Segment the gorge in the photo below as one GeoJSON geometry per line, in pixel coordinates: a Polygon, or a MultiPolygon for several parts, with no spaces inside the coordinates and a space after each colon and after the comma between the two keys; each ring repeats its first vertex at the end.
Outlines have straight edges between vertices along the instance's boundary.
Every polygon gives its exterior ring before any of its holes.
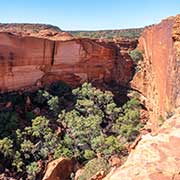
{"type": "MultiPolygon", "coordinates": [[[[38,33],[18,32],[6,29],[0,32],[0,87],[1,93],[16,91],[21,91],[32,90],[40,88],[47,84],[60,80],[65,82],[73,87],[77,87],[85,82],[89,82],[97,84],[109,83],[114,82],[124,87],[129,87],[137,91],[141,94],[140,99],[142,104],[146,107],[149,117],[148,121],[144,129],[149,129],[152,131],[145,134],[141,134],[135,146],[131,150],[130,154],[126,162],[120,167],[114,167],[107,176],[98,179],[111,180],[152,180],[157,179],[161,180],[180,179],[180,151],[179,147],[180,139],[180,111],[178,108],[180,104],[180,69],[179,65],[180,57],[180,15],[168,18],[164,20],[159,24],[145,28],[138,40],[122,39],[118,39],[109,41],[101,39],[76,38],[69,34],[64,32],[55,32],[51,30],[42,30],[38,33]],[[135,73],[135,64],[128,53],[136,48],[141,49],[143,56],[143,60],[137,63],[138,71],[135,73]],[[159,120],[161,116],[163,119],[163,125],[159,128],[159,120]]],[[[61,172],[52,166],[49,167],[50,176],[45,175],[44,180],[48,180],[63,179],[61,172]]],[[[59,169],[66,168],[61,165],[59,169]]]]}

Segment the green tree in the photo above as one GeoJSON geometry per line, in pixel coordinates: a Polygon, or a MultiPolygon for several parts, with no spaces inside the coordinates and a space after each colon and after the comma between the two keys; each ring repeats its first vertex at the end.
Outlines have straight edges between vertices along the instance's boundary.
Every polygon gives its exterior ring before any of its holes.
{"type": "Polygon", "coordinates": [[[140,128],[141,130],[142,124],[140,121],[140,103],[137,99],[133,98],[132,99],[128,101],[124,106],[123,104],[122,110],[123,108],[123,113],[117,118],[112,128],[114,132],[118,133],[121,136],[125,138],[126,138],[127,141],[133,141],[137,136],[139,133],[140,128]]]}
{"type": "Polygon", "coordinates": [[[72,147],[76,148],[80,153],[80,158],[90,159],[94,158],[96,153],[101,153],[107,158],[111,155],[115,153],[120,153],[122,149],[122,144],[118,141],[116,136],[108,136],[104,130],[109,123],[113,123],[119,116],[122,112],[121,108],[117,107],[113,99],[113,94],[107,91],[104,92],[100,90],[93,87],[90,83],[85,83],[80,87],[73,90],[73,94],[76,95],[77,100],[74,109],[68,112],[64,111],[59,115],[59,122],[65,124],[66,128],[66,134],[74,140],[72,147]]]}

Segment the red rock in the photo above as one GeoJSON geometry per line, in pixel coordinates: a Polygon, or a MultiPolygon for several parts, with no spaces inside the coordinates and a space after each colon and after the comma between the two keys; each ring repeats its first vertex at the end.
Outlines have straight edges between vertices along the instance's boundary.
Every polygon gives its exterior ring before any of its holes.
{"type": "Polygon", "coordinates": [[[64,41],[73,39],[73,36],[70,34],[66,32],[56,32],[48,30],[42,30],[37,33],[35,34],[30,34],[29,36],[44,38],[50,39],[53,40],[59,40],[63,41],[62,40],[64,41]]]}
{"type": "Polygon", "coordinates": [[[7,102],[5,106],[6,108],[10,108],[12,106],[12,102],[8,101],[10,102],[7,102]]]}
{"type": "Polygon", "coordinates": [[[105,176],[106,173],[103,171],[99,171],[101,172],[96,173],[96,175],[95,175],[88,180],[102,180],[105,176]]]}
{"type": "Polygon", "coordinates": [[[80,169],[76,171],[74,180],[78,180],[79,178],[82,174],[84,169],[80,169]]]}
{"type": "Polygon", "coordinates": [[[180,66],[179,68],[180,52],[180,33],[179,35],[180,27],[180,15],[169,18],[163,21],[159,24],[146,28],[139,40],[139,47],[144,53],[144,59],[141,65],[141,70],[135,76],[132,82],[132,86],[140,91],[145,97],[145,102],[148,109],[150,113],[150,117],[153,129],[155,130],[158,125],[157,120],[160,114],[164,116],[175,108],[180,105],[180,81],[179,74],[180,66]]]}
{"type": "Polygon", "coordinates": [[[175,174],[173,178],[173,180],[180,180],[180,173],[176,174],[175,174]]]}
{"type": "Polygon", "coordinates": [[[122,160],[116,155],[112,155],[114,156],[110,156],[112,157],[108,160],[111,167],[117,166],[117,167],[121,165],[122,164],[122,160]]]}
{"type": "Polygon", "coordinates": [[[25,37],[29,36],[32,37],[44,38],[54,40],[69,40],[73,38],[73,37],[70,33],[62,31],[57,27],[51,25],[37,24],[0,24],[0,32],[8,32],[18,36],[25,37]]]}
{"type": "Polygon", "coordinates": [[[103,180],[163,180],[180,179],[180,145],[180,113],[179,109],[175,109],[180,105],[180,80],[179,76],[180,46],[180,15],[177,16],[169,18],[161,22],[160,24],[147,28],[139,39],[139,47],[144,51],[144,60],[141,64],[141,71],[136,74],[131,84],[144,95],[143,99],[150,113],[150,121],[147,126],[148,128],[150,123],[154,133],[149,133],[141,136],[137,144],[135,141],[135,150],[132,150],[126,162],[120,167],[112,170],[103,180]],[[171,111],[175,112],[173,117],[165,121],[160,130],[157,130],[158,120],[159,115],[165,115],[171,111]]]}
{"type": "Polygon", "coordinates": [[[69,159],[64,158],[60,158],[58,159],[57,159],[53,161],[48,164],[46,172],[43,178],[43,180],[69,180],[70,178],[70,176],[73,170],[73,164],[71,160],[69,159]]]}
{"type": "MultiPolygon", "coordinates": [[[[106,42],[96,42],[95,40],[85,39],[75,39],[63,41],[54,41],[44,38],[45,39],[34,37],[23,37],[1,32],[0,35],[0,64],[1,62],[0,71],[0,88],[1,92],[22,89],[29,87],[36,85],[40,86],[47,83],[50,83],[57,80],[61,80],[66,82],[73,86],[78,85],[86,81],[99,81],[108,82],[114,80],[121,84],[127,84],[131,78],[132,74],[132,62],[130,59],[126,60],[120,54],[117,56],[119,49],[115,44],[106,42]]],[[[48,35],[55,38],[53,33],[48,35]]],[[[126,44],[126,48],[132,44],[126,44]]]]}
{"type": "Polygon", "coordinates": [[[180,161],[180,132],[179,128],[180,122],[180,114],[176,114],[170,119],[166,120],[166,121],[159,131],[156,136],[152,136],[149,134],[144,135],[137,145],[135,149],[136,150],[132,150],[126,162],[120,167],[115,170],[114,169],[102,180],[161,180],[168,180],[176,178],[179,179],[180,161]]]}
{"type": "Polygon", "coordinates": [[[153,173],[149,175],[149,179],[152,180],[158,179],[159,180],[172,180],[172,177],[169,177],[160,172],[158,173],[153,173]]]}

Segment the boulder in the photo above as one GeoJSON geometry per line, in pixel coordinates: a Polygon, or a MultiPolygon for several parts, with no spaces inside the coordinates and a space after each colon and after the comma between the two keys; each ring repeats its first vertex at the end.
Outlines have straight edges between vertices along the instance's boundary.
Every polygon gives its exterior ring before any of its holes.
{"type": "Polygon", "coordinates": [[[55,160],[54,160],[48,164],[45,175],[44,174],[43,180],[69,180],[70,178],[70,176],[73,170],[73,164],[71,160],[66,158],[60,158],[55,160]]]}

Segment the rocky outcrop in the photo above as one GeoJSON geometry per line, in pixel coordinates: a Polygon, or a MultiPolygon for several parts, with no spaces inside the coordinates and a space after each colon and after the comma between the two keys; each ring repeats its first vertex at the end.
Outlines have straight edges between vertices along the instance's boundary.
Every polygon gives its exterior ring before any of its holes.
{"type": "Polygon", "coordinates": [[[57,159],[53,161],[48,164],[46,172],[43,178],[43,180],[69,180],[70,178],[70,176],[73,170],[73,164],[71,160],[66,158],[61,158],[57,159]]]}
{"type": "MultiPolygon", "coordinates": [[[[133,65],[131,60],[124,58],[119,53],[119,48],[114,44],[106,42],[96,42],[95,40],[85,39],[75,39],[63,41],[55,40],[44,38],[18,36],[10,33],[0,32],[0,65],[0,92],[16,90],[37,84],[39,85],[52,82],[52,81],[61,80],[66,82],[74,86],[78,85],[86,81],[98,81],[109,82],[116,79],[121,84],[127,84],[132,76],[132,69],[133,65]]],[[[127,46],[131,48],[129,43],[127,46]]]]}
{"type": "Polygon", "coordinates": [[[180,180],[180,145],[179,147],[180,141],[180,112],[178,109],[176,113],[172,118],[168,119],[157,133],[157,135],[153,135],[149,134],[142,136],[142,140],[138,144],[135,149],[136,150],[132,150],[132,151],[124,165],[118,168],[114,168],[103,180],[173,180],[180,180]]]}
{"type": "Polygon", "coordinates": [[[148,109],[150,113],[150,117],[153,129],[157,129],[157,120],[160,115],[165,116],[169,116],[175,107],[178,107],[180,104],[180,66],[179,62],[180,60],[180,24],[180,15],[175,17],[171,17],[163,21],[159,24],[146,28],[139,40],[139,47],[143,52],[144,57],[144,61],[141,63],[140,70],[135,76],[132,82],[132,86],[141,92],[144,96],[144,100],[148,109]]]}
{"type": "Polygon", "coordinates": [[[8,32],[15,35],[23,37],[28,37],[26,36],[35,37],[44,38],[54,40],[69,40],[73,38],[73,37],[70,33],[63,31],[57,27],[55,26],[43,24],[21,24],[17,23],[1,24],[0,22],[0,32],[8,32]]]}

